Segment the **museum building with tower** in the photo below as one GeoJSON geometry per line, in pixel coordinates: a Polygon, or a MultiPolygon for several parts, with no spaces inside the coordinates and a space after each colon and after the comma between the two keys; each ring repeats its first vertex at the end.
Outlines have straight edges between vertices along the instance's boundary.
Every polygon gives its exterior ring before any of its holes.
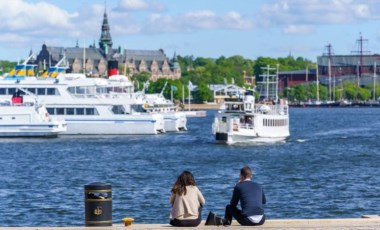
{"type": "Polygon", "coordinates": [[[50,46],[43,44],[41,50],[34,61],[33,59],[31,64],[37,65],[39,70],[46,69],[57,65],[58,62],[61,67],[67,67],[66,72],[71,73],[86,73],[87,76],[96,77],[106,77],[109,73],[114,74],[117,72],[130,76],[137,73],[147,72],[151,75],[150,80],[155,81],[161,78],[171,79],[175,80],[181,78],[181,70],[175,54],[171,60],[167,57],[163,49],[153,50],[141,50],[123,49],[119,46],[118,48],[114,49],[107,14],[105,10],[101,30],[101,34],[98,46],[94,43],[88,47],[80,48],[77,40],[75,47],[66,47],[50,46]],[[58,61],[63,60],[60,64],[58,61]]]}

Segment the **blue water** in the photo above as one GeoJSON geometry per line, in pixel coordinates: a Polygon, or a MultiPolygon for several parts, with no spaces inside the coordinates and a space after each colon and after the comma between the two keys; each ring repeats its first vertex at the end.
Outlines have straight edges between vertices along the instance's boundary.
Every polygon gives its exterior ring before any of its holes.
{"type": "Polygon", "coordinates": [[[0,139],[0,226],[84,226],[84,185],[95,181],[108,182],[113,186],[113,222],[121,224],[121,218],[128,216],[135,218],[135,223],[167,223],[170,209],[169,200],[170,190],[177,176],[184,170],[192,171],[206,200],[203,215],[204,220],[209,210],[223,216],[225,206],[229,201],[233,187],[239,176],[239,169],[246,164],[254,169],[254,180],[263,184],[267,198],[265,210],[268,219],[283,218],[333,218],[356,217],[365,214],[380,214],[380,108],[334,108],[317,109],[291,108],[291,137],[284,143],[251,146],[247,144],[232,146],[215,144],[211,132],[211,123],[215,111],[208,111],[207,118],[192,118],[188,120],[189,132],[151,136],[62,136],[55,139],[0,139]]]}

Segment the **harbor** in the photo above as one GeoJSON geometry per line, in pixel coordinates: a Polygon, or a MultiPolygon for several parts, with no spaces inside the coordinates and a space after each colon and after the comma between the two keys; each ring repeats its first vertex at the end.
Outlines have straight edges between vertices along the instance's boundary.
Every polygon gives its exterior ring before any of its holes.
{"type": "Polygon", "coordinates": [[[206,200],[202,216],[205,221],[209,210],[223,216],[225,206],[230,200],[233,187],[238,179],[238,170],[245,165],[250,165],[254,171],[254,179],[263,185],[267,198],[267,203],[264,207],[268,222],[261,227],[265,228],[272,221],[294,219],[359,219],[364,215],[378,215],[380,200],[377,190],[379,182],[379,134],[380,122],[363,122],[374,121],[380,114],[380,110],[369,108],[356,109],[352,108],[290,108],[290,137],[281,143],[256,145],[242,144],[234,146],[216,144],[211,132],[211,124],[216,110],[207,110],[207,116],[203,118],[188,118],[188,131],[163,135],[97,136],[90,135],[74,136],[63,135],[53,139],[22,138],[18,139],[3,139],[0,145],[2,150],[0,161],[3,171],[0,181],[2,185],[0,196],[3,201],[0,205],[2,226],[13,227],[80,227],[85,225],[83,191],[86,184],[97,181],[111,183],[113,192],[112,203],[112,220],[116,227],[122,224],[121,219],[125,217],[131,217],[135,219],[133,226],[168,226],[170,207],[169,201],[170,189],[179,173],[186,169],[192,172],[206,200]]]}
{"type": "Polygon", "coordinates": [[[380,229],[380,152],[380,64],[375,1],[335,1],[331,4],[318,0],[311,2],[283,0],[263,1],[221,0],[216,3],[208,0],[196,2],[155,0],[77,1],[17,0],[0,3],[3,36],[0,40],[0,161],[2,173],[0,179],[0,230],[57,230],[92,229],[96,230],[153,229],[253,229],[331,229],[380,229]]]}

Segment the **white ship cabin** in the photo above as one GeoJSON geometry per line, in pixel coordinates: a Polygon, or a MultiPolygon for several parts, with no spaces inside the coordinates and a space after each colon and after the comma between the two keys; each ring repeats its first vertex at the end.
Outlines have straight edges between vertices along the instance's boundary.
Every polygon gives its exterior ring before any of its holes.
{"type": "MultiPolygon", "coordinates": [[[[60,75],[56,78],[46,78],[38,79],[34,77],[29,77],[22,80],[19,79],[15,81],[11,80],[0,80],[0,96],[11,96],[16,93],[18,88],[22,88],[31,93],[40,96],[69,96],[85,98],[98,97],[102,98],[113,97],[118,94],[123,94],[125,95],[134,93],[133,86],[126,76],[114,76],[109,79],[93,78],[87,78],[82,74],[66,74],[64,75],[60,75]]],[[[21,95],[25,95],[25,93],[20,91],[21,95]]]]}

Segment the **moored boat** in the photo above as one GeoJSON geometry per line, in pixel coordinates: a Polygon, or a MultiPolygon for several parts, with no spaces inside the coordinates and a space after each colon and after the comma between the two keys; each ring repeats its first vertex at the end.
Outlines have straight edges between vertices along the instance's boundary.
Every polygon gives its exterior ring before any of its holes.
{"type": "Polygon", "coordinates": [[[4,100],[0,102],[0,137],[56,137],[57,135],[65,132],[67,128],[64,120],[53,119],[47,111],[45,106],[34,102],[23,102],[21,96],[15,96],[12,101],[4,100]]]}

